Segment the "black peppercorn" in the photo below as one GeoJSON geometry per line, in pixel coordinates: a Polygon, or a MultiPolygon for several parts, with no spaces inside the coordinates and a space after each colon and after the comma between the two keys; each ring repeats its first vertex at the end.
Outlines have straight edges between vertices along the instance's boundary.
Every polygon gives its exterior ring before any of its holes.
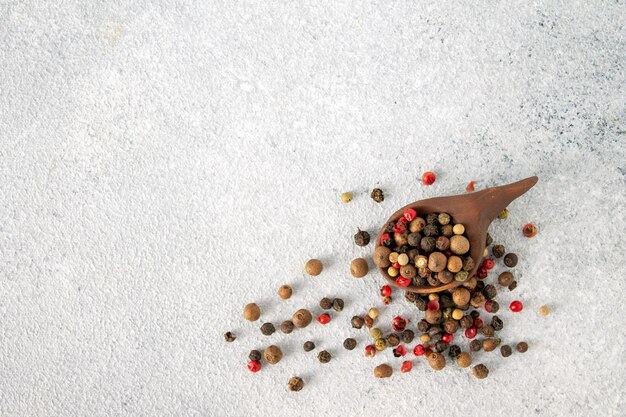
{"type": "Polygon", "coordinates": [[[491,325],[493,327],[495,331],[499,331],[503,329],[503,323],[501,319],[496,315],[492,316],[491,325]]]}
{"type": "Polygon", "coordinates": [[[452,359],[456,359],[460,354],[461,352],[461,348],[457,345],[451,345],[449,348],[449,355],[452,359]]]}
{"type": "Polygon", "coordinates": [[[383,201],[384,201],[384,195],[383,191],[379,188],[374,188],[371,193],[371,197],[375,202],[379,203],[383,201]]]}
{"type": "Polygon", "coordinates": [[[517,287],[517,281],[513,281],[508,287],[509,290],[512,291],[517,287]]]}
{"type": "Polygon", "coordinates": [[[420,242],[422,238],[422,236],[419,232],[409,233],[407,240],[409,245],[416,247],[420,245],[420,242]]]}
{"type": "Polygon", "coordinates": [[[434,347],[434,351],[440,353],[445,351],[448,347],[448,343],[445,342],[440,340],[436,342],[434,347]]]}
{"type": "Polygon", "coordinates": [[[439,230],[437,226],[433,224],[428,224],[430,225],[425,226],[422,232],[423,232],[424,236],[431,237],[433,238],[433,244],[436,245],[436,241],[435,239],[439,234],[439,230]]]}
{"type": "Polygon", "coordinates": [[[455,305],[450,296],[445,294],[443,294],[439,296],[439,300],[440,308],[444,309],[454,307],[455,305]]]}
{"type": "Polygon", "coordinates": [[[464,316],[460,319],[459,323],[462,328],[466,329],[472,326],[473,324],[473,318],[469,316],[464,316]]]}
{"type": "Polygon", "coordinates": [[[386,339],[387,345],[393,347],[398,346],[400,342],[400,338],[395,334],[391,334],[386,337],[386,339]]]}
{"type": "Polygon", "coordinates": [[[488,246],[492,244],[493,243],[493,239],[489,233],[487,233],[486,236],[486,246],[488,246]]]}
{"type": "Polygon", "coordinates": [[[494,300],[491,300],[486,303],[486,307],[485,307],[489,313],[496,313],[498,312],[500,307],[498,302],[494,300]]]}
{"type": "Polygon", "coordinates": [[[503,357],[507,357],[511,356],[512,352],[512,348],[508,345],[504,345],[500,347],[501,354],[503,357]]]}
{"type": "Polygon", "coordinates": [[[272,335],[276,330],[273,324],[271,323],[264,323],[261,327],[261,333],[267,336],[272,335]]]}
{"type": "Polygon", "coordinates": [[[476,287],[474,288],[478,291],[482,291],[485,287],[485,285],[484,281],[480,280],[476,282],[476,287]]]}
{"type": "Polygon", "coordinates": [[[503,245],[499,244],[495,245],[494,245],[492,249],[492,253],[495,258],[501,258],[505,253],[505,248],[503,245]]]}
{"type": "Polygon", "coordinates": [[[505,255],[504,260],[504,264],[508,267],[514,267],[516,266],[518,262],[518,258],[516,254],[512,253],[509,253],[505,255]]]}
{"type": "Polygon", "coordinates": [[[354,240],[356,245],[359,246],[365,246],[369,244],[370,240],[370,235],[367,231],[363,231],[359,229],[358,228],[358,232],[354,235],[354,240]]]}
{"type": "Polygon", "coordinates": [[[392,234],[396,232],[394,230],[395,222],[389,222],[385,227],[385,232],[391,235],[394,235],[392,234]]]}
{"type": "Polygon", "coordinates": [[[432,252],[435,248],[436,243],[436,239],[434,237],[430,237],[426,236],[428,237],[423,237],[420,242],[420,245],[421,249],[428,253],[432,252]]]}
{"type": "Polygon", "coordinates": [[[439,280],[436,276],[432,275],[427,278],[428,285],[435,287],[440,285],[440,281],[439,280]]]}
{"type": "Polygon", "coordinates": [[[297,392],[302,390],[304,386],[304,381],[299,377],[295,377],[294,375],[288,382],[288,387],[290,391],[297,392]]]}
{"type": "Polygon", "coordinates": [[[474,339],[470,342],[469,347],[472,352],[476,352],[481,350],[482,348],[482,341],[477,339],[474,339]]]}
{"type": "Polygon", "coordinates": [[[410,250],[410,246],[406,245],[403,245],[396,248],[396,252],[400,253],[398,254],[406,253],[410,250]]]}
{"type": "Polygon", "coordinates": [[[422,319],[419,321],[417,326],[419,331],[424,332],[428,331],[430,324],[424,319],[422,319]]]}
{"type": "Polygon", "coordinates": [[[527,351],[528,349],[528,344],[525,342],[519,342],[516,346],[517,351],[521,353],[523,353],[527,351]]]}
{"type": "Polygon", "coordinates": [[[325,310],[331,309],[333,305],[333,301],[329,298],[325,297],[321,299],[319,303],[320,308],[321,308],[325,310]]]}
{"type": "Polygon", "coordinates": [[[483,295],[489,300],[491,300],[496,297],[497,293],[497,290],[495,286],[491,284],[487,284],[482,291],[483,295]]]}
{"type": "Polygon", "coordinates": [[[249,357],[250,360],[253,360],[260,361],[262,357],[262,353],[260,351],[256,350],[251,350],[248,357],[249,357]]]}
{"type": "Polygon", "coordinates": [[[357,343],[357,341],[353,338],[346,338],[343,343],[344,348],[348,350],[352,350],[356,347],[357,343]]]}
{"type": "Polygon", "coordinates": [[[463,259],[462,265],[462,269],[467,272],[471,271],[474,267],[474,262],[472,258],[468,256],[463,259]]]}
{"type": "Polygon", "coordinates": [[[226,342],[233,342],[236,338],[236,336],[231,332],[229,331],[224,334],[224,338],[226,342]]]}
{"type": "Polygon", "coordinates": [[[401,335],[402,341],[407,344],[411,343],[413,341],[414,337],[415,336],[413,331],[409,329],[406,329],[401,335]]]}
{"type": "Polygon", "coordinates": [[[438,218],[438,214],[434,213],[431,213],[427,215],[425,219],[428,226],[432,224],[436,225],[439,223],[438,218]]]}
{"type": "Polygon", "coordinates": [[[470,312],[470,316],[474,319],[479,318],[480,314],[480,312],[476,310],[474,310],[470,312]]]}
{"type": "Polygon", "coordinates": [[[319,362],[324,363],[329,363],[332,357],[330,353],[328,351],[324,350],[320,352],[319,352],[317,357],[318,357],[319,362]]]}
{"type": "Polygon", "coordinates": [[[315,349],[315,345],[312,341],[308,341],[304,343],[303,346],[304,351],[306,352],[313,351],[311,350],[315,349]]]}
{"type": "Polygon", "coordinates": [[[489,325],[484,325],[481,329],[483,335],[487,337],[493,337],[495,333],[495,330],[493,326],[489,325]]]}
{"type": "Polygon", "coordinates": [[[443,326],[445,332],[450,334],[454,334],[459,328],[459,322],[451,318],[444,321],[443,326]]]}
{"type": "Polygon", "coordinates": [[[342,311],[344,307],[344,303],[343,299],[337,298],[336,297],[333,301],[332,306],[333,309],[338,312],[342,311]]]}
{"type": "Polygon", "coordinates": [[[435,245],[437,249],[437,250],[442,251],[449,249],[450,245],[450,241],[447,237],[443,236],[439,236],[436,240],[435,245]]]}
{"type": "Polygon", "coordinates": [[[287,320],[283,322],[282,322],[280,326],[280,329],[282,333],[288,334],[292,332],[294,328],[294,324],[291,320],[287,320]]]}
{"type": "Polygon", "coordinates": [[[407,291],[405,291],[405,299],[410,302],[413,303],[415,303],[418,298],[418,294],[413,292],[407,291]]]}
{"type": "Polygon", "coordinates": [[[364,320],[362,317],[358,316],[354,316],[353,318],[352,316],[351,323],[353,328],[360,329],[362,328],[364,324],[364,320]]]}
{"type": "MultiPolygon", "coordinates": [[[[414,285],[420,287],[426,284],[427,282],[428,281],[424,278],[420,276],[417,276],[412,279],[413,286],[414,285]]],[[[422,311],[424,311],[423,309],[422,311]]]]}
{"type": "Polygon", "coordinates": [[[428,331],[429,336],[433,337],[434,336],[443,332],[441,326],[437,325],[434,325],[430,327],[428,331]]]}

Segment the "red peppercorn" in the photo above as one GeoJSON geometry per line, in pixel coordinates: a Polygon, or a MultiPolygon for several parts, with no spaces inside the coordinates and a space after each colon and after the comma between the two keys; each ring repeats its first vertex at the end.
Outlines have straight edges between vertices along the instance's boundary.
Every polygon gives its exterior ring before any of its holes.
{"type": "Polygon", "coordinates": [[[388,246],[391,245],[392,241],[391,237],[387,232],[380,237],[380,244],[384,246],[388,246]]]}
{"type": "Polygon", "coordinates": [[[416,218],[417,213],[416,212],[414,209],[409,208],[404,211],[403,215],[406,220],[410,222],[411,221],[416,218]]]}
{"type": "Polygon", "coordinates": [[[403,332],[406,327],[406,320],[399,316],[397,316],[393,318],[392,323],[392,327],[395,333],[396,332],[403,332]]]}
{"type": "Polygon", "coordinates": [[[252,372],[255,373],[261,370],[262,366],[261,362],[257,360],[252,360],[247,364],[247,368],[252,372]]]}
{"type": "Polygon", "coordinates": [[[396,262],[392,264],[393,267],[397,269],[400,269],[402,266],[397,262],[396,262]]]}
{"type": "Polygon", "coordinates": [[[412,280],[408,278],[401,276],[400,276],[396,278],[396,284],[401,287],[406,287],[410,285],[412,280]]]}
{"type": "Polygon", "coordinates": [[[365,346],[365,356],[368,357],[374,357],[376,354],[376,349],[374,345],[369,345],[365,346]]]}
{"type": "Polygon", "coordinates": [[[495,262],[490,258],[486,258],[483,263],[483,267],[487,269],[487,270],[491,270],[495,266],[495,262]]]}
{"type": "Polygon", "coordinates": [[[408,223],[407,219],[403,217],[402,217],[398,219],[396,223],[399,224],[400,224],[406,227],[406,226],[408,223]]]}
{"type": "Polygon", "coordinates": [[[484,324],[482,319],[478,318],[475,318],[473,322],[473,326],[477,328],[482,328],[484,324]]]}
{"type": "Polygon", "coordinates": [[[523,310],[523,304],[521,301],[515,300],[510,305],[510,310],[513,312],[519,312],[523,310]]]}
{"type": "Polygon", "coordinates": [[[479,279],[483,279],[487,278],[488,274],[487,270],[486,268],[482,268],[478,271],[478,275],[477,273],[479,279]]]}
{"type": "Polygon", "coordinates": [[[437,311],[440,309],[440,305],[438,300],[430,300],[427,306],[428,311],[437,311]]]}
{"type": "Polygon", "coordinates": [[[328,324],[331,320],[331,316],[327,313],[322,313],[317,319],[317,320],[320,324],[324,325],[328,324]]]}
{"type": "Polygon", "coordinates": [[[427,171],[423,173],[422,177],[422,181],[423,185],[431,185],[435,182],[436,178],[435,172],[427,171]]]}
{"type": "Polygon", "coordinates": [[[407,353],[407,349],[402,345],[398,345],[397,347],[393,349],[394,358],[395,357],[402,357],[406,355],[407,353]]]}
{"type": "Polygon", "coordinates": [[[380,292],[383,297],[391,296],[392,292],[392,290],[391,286],[387,285],[385,285],[382,287],[380,292]]]}
{"type": "Polygon", "coordinates": [[[412,369],[412,362],[410,361],[404,361],[402,364],[401,368],[401,372],[404,373],[410,372],[412,369]]]}
{"type": "Polygon", "coordinates": [[[472,339],[476,336],[477,332],[477,328],[475,326],[471,326],[465,330],[465,336],[470,339],[472,339]]]}
{"type": "Polygon", "coordinates": [[[424,344],[419,344],[415,346],[413,350],[413,354],[416,356],[421,356],[425,354],[425,349],[423,345],[424,344]]]}
{"type": "Polygon", "coordinates": [[[484,305],[485,309],[488,313],[490,313],[492,312],[492,308],[493,302],[492,300],[487,300],[484,305]]]}
{"type": "Polygon", "coordinates": [[[470,181],[466,187],[466,192],[472,192],[476,189],[475,188],[476,181],[472,181],[474,180],[470,181]]]}
{"type": "Polygon", "coordinates": [[[537,232],[538,231],[536,226],[530,223],[528,223],[522,228],[522,232],[525,237],[530,238],[536,236],[537,232]]]}
{"type": "Polygon", "coordinates": [[[449,250],[445,250],[443,253],[448,257],[452,256],[452,254],[453,254],[451,250],[447,249],[449,250]]]}
{"type": "Polygon", "coordinates": [[[442,337],[442,340],[447,343],[451,343],[453,339],[454,338],[452,334],[448,333],[444,333],[442,337]]]}
{"type": "Polygon", "coordinates": [[[403,233],[407,230],[406,229],[405,225],[398,222],[393,227],[394,232],[399,233],[403,233]]]}

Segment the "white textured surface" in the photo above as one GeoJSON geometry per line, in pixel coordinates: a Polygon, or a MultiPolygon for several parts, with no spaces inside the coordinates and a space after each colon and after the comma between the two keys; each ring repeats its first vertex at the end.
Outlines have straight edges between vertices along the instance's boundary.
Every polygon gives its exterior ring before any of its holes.
{"type": "MultiPolygon", "coordinates": [[[[0,410],[1,416],[400,415],[595,415],[624,415],[625,294],[626,114],[626,7],[623,1],[473,2],[361,2],[335,1],[277,2],[193,1],[57,2],[4,0],[0,2],[0,410]],[[493,371],[486,381],[478,381],[454,365],[437,374],[416,361],[414,372],[378,382],[371,377],[373,365],[388,361],[400,365],[389,351],[370,360],[361,355],[366,334],[349,329],[348,319],[376,302],[381,279],[375,273],[356,281],[346,273],[350,258],[370,252],[350,242],[357,225],[373,231],[399,206],[422,197],[461,192],[471,178],[482,188],[534,175],[541,177],[538,186],[511,206],[511,218],[492,226],[493,236],[520,254],[519,288],[498,298],[504,307],[516,296],[528,305],[520,315],[503,312],[505,341],[529,340],[532,350],[504,360],[494,353],[478,355],[493,371]],[[344,296],[347,308],[329,326],[265,338],[239,315],[242,305],[256,299],[264,309],[263,319],[278,322],[303,305],[312,308],[323,295],[344,296]],[[244,367],[248,350],[265,346],[271,339],[288,353],[281,363],[252,376],[244,367]],[[331,364],[321,365],[299,347],[309,338],[336,355],[331,364]],[[304,279],[301,266],[311,255],[326,259],[327,270],[317,279],[304,279]],[[291,301],[278,302],[274,289],[287,281],[297,288],[291,301]],[[286,391],[286,381],[296,373],[308,383],[298,395],[286,391]],[[436,185],[424,189],[416,180],[428,168],[440,174],[436,185]],[[539,225],[540,235],[529,241],[518,230],[529,220],[539,225]],[[376,206],[366,194],[377,184],[386,191],[386,202],[376,206]],[[350,353],[341,348],[342,339],[357,334],[359,349],[350,353]],[[341,205],[337,195],[347,189],[357,193],[351,205],[341,205]],[[235,344],[225,345],[221,334],[233,329],[239,336],[235,344]],[[535,312],[545,302],[555,311],[545,320],[535,312]]],[[[415,311],[399,298],[382,317],[415,311]]]]}

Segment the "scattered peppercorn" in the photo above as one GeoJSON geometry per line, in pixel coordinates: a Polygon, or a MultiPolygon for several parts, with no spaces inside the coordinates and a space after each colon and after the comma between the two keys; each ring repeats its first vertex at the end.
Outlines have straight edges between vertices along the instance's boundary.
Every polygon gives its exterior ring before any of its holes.
{"type": "Polygon", "coordinates": [[[374,319],[373,319],[368,315],[364,317],[364,323],[367,328],[372,328],[374,323],[374,319]]]}
{"type": "Polygon", "coordinates": [[[315,350],[315,344],[311,341],[307,341],[303,344],[303,348],[305,352],[308,352],[313,350],[314,348],[315,350]]]}
{"type": "Polygon", "coordinates": [[[349,203],[351,200],[352,202],[353,197],[352,193],[348,192],[343,192],[340,196],[341,201],[344,203],[349,203]]]}
{"type": "Polygon", "coordinates": [[[426,319],[421,319],[418,323],[418,325],[417,326],[419,331],[424,332],[428,331],[428,330],[430,327],[430,323],[425,320],[426,319]]]}
{"type": "Polygon", "coordinates": [[[495,258],[501,258],[505,253],[505,248],[504,246],[500,244],[495,244],[492,249],[492,253],[495,258]]]}
{"type": "Polygon", "coordinates": [[[512,352],[512,348],[508,345],[504,345],[500,347],[501,356],[502,355],[503,357],[507,357],[511,356],[512,352]]]}
{"type": "Polygon", "coordinates": [[[449,346],[448,343],[442,340],[436,342],[433,350],[438,353],[444,352],[448,347],[449,346]]]}
{"type": "Polygon", "coordinates": [[[522,228],[522,232],[525,237],[530,238],[536,236],[538,230],[536,226],[530,223],[528,223],[522,228]]]}
{"type": "Polygon", "coordinates": [[[509,307],[511,311],[516,313],[522,311],[524,306],[522,302],[518,300],[512,301],[509,307]]]}
{"type": "Polygon", "coordinates": [[[387,344],[385,339],[381,337],[381,338],[376,339],[374,345],[376,349],[376,350],[380,351],[384,350],[387,346],[387,344]]]}
{"type": "Polygon", "coordinates": [[[327,313],[323,313],[317,317],[317,321],[321,324],[324,325],[328,324],[331,320],[332,319],[330,315],[327,313]]]}
{"type": "Polygon", "coordinates": [[[497,290],[495,286],[491,284],[487,284],[483,289],[482,292],[486,298],[486,299],[491,300],[495,298],[497,294],[497,290]]]}
{"type": "Polygon", "coordinates": [[[320,308],[321,308],[325,310],[331,309],[333,305],[333,301],[329,298],[325,297],[321,299],[319,303],[320,308]]]}
{"type": "Polygon", "coordinates": [[[492,316],[491,325],[493,327],[495,331],[500,331],[504,327],[503,324],[502,320],[496,315],[492,316]]]}
{"type": "Polygon", "coordinates": [[[258,360],[252,360],[248,363],[247,367],[251,372],[255,373],[261,370],[262,366],[261,362],[258,360]]]}
{"type": "Polygon", "coordinates": [[[260,361],[262,357],[262,355],[260,351],[256,350],[251,350],[248,356],[251,361],[260,361]]]}
{"type": "Polygon", "coordinates": [[[376,319],[379,315],[380,313],[378,309],[376,308],[370,308],[370,309],[368,312],[368,316],[373,319],[376,319]]]}
{"type": "Polygon", "coordinates": [[[299,309],[301,310],[296,311],[292,317],[292,321],[297,328],[304,328],[308,326],[311,322],[312,320],[312,316],[310,312],[308,310],[304,309],[299,309]]]}
{"type": "Polygon", "coordinates": [[[517,351],[521,353],[525,353],[528,349],[528,344],[525,342],[519,342],[516,346],[517,351]]]}
{"type": "Polygon", "coordinates": [[[297,392],[302,390],[304,386],[304,381],[299,377],[293,376],[295,377],[290,378],[288,382],[288,387],[290,391],[297,392]]]}
{"type": "Polygon", "coordinates": [[[388,267],[391,263],[389,260],[389,255],[391,254],[391,250],[384,246],[380,246],[375,249],[373,257],[373,261],[376,266],[380,268],[384,268],[388,267]]]}
{"type": "Polygon", "coordinates": [[[514,277],[512,273],[508,271],[505,271],[500,274],[498,278],[498,283],[502,286],[508,287],[510,285],[514,282],[514,277]]]}
{"type": "Polygon", "coordinates": [[[489,371],[487,367],[483,364],[478,364],[472,368],[472,374],[478,379],[483,379],[488,377],[489,371]]]}
{"type": "Polygon", "coordinates": [[[541,316],[548,316],[550,313],[550,308],[546,305],[542,305],[539,309],[538,311],[541,316]]]}
{"type": "Polygon", "coordinates": [[[346,338],[343,343],[344,348],[348,350],[352,350],[356,347],[357,343],[357,341],[353,338],[346,338]]]}
{"type": "Polygon", "coordinates": [[[456,361],[459,367],[464,368],[466,368],[471,365],[472,361],[472,359],[471,355],[467,352],[462,352],[456,357],[456,361]]]}
{"type": "Polygon", "coordinates": [[[389,365],[385,364],[381,364],[374,368],[374,374],[375,378],[386,378],[390,377],[393,373],[393,369],[389,365]]]}
{"type": "Polygon", "coordinates": [[[306,262],[305,267],[305,271],[308,275],[313,276],[317,276],[321,273],[323,269],[323,265],[321,261],[318,259],[311,259],[306,262]]]}
{"type": "Polygon", "coordinates": [[[466,192],[472,192],[476,189],[475,188],[476,181],[472,180],[473,181],[470,181],[466,187],[466,192]]]}
{"type": "Polygon", "coordinates": [[[343,299],[337,298],[336,298],[333,300],[332,307],[335,311],[340,312],[342,311],[344,307],[344,303],[343,299]]]}
{"type": "Polygon", "coordinates": [[[275,326],[271,323],[265,323],[260,327],[262,334],[267,336],[271,335],[276,331],[275,326]]]}
{"type": "Polygon", "coordinates": [[[358,278],[362,278],[368,273],[369,269],[368,265],[366,260],[362,258],[356,258],[351,261],[350,267],[350,271],[353,277],[358,278]]]}
{"type": "Polygon", "coordinates": [[[513,291],[516,287],[517,289],[517,281],[513,281],[508,287],[509,291],[513,291]]]}
{"type": "Polygon", "coordinates": [[[407,329],[403,331],[401,335],[402,341],[407,344],[411,343],[413,340],[415,335],[413,331],[409,329],[407,329]]]}
{"type": "Polygon", "coordinates": [[[370,331],[370,336],[375,340],[381,338],[383,335],[382,331],[378,328],[371,328],[370,331]]]}
{"type": "Polygon", "coordinates": [[[495,334],[495,329],[490,325],[484,325],[481,329],[483,335],[487,337],[493,337],[495,334]]]}
{"type": "Polygon", "coordinates": [[[328,351],[324,350],[322,351],[320,351],[317,356],[320,363],[329,363],[332,357],[331,355],[328,351]]]}
{"type": "Polygon", "coordinates": [[[437,352],[432,352],[434,353],[430,353],[427,357],[428,362],[432,369],[436,370],[437,371],[442,370],[445,366],[445,358],[442,354],[437,352]]]}
{"type": "Polygon", "coordinates": [[[511,268],[516,266],[518,262],[518,258],[516,254],[514,253],[509,253],[505,255],[504,259],[504,263],[507,267],[511,268]]]}
{"type": "Polygon", "coordinates": [[[379,188],[374,188],[371,193],[371,197],[375,202],[379,203],[383,201],[384,201],[384,195],[383,191],[379,188]]]}
{"type": "Polygon", "coordinates": [[[461,351],[460,347],[457,345],[451,345],[449,348],[449,353],[448,351],[449,356],[453,359],[455,359],[460,355],[461,351]]]}
{"type": "Polygon", "coordinates": [[[367,231],[363,231],[359,229],[358,230],[357,232],[354,236],[354,240],[356,245],[361,247],[366,246],[369,244],[370,240],[370,235],[367,231]]]}
{"type": "Polygon", "coordinates": [[[462,328],[466,329],[472,326],[473,324],[473,318],[469,316],[463,316],[459,321],[459,323],[462,328]]]}
{"type": "Polygon", "coordinates": [[[482,346],[484,351],[486,352],[490,352],[496,349],[500,344],[501,340],[499,339],[489,338],[487,338],[482,341],[482,346]]]}
{"type": "Polygon", "coordinates": [[[236,337],[232,332],[229,331],[225,333],[224,336],[225,341],[230,343],[234,341],[235,341],[236,337]]]}
{"type": "Polygon", "coordinates": [[[243,314],[245,319],[249,321],[254,321],[258,320],[261,314],[261,311],[258,305],[254,303],[249,303],[244,307],[243,314]]]}
{"type": "Polygon", "coordinates": [[[290,320],[286,320],[281,323],[280,328],[281,332],[285,334],[288,334],[292,332],[294,328],[294,323],[290,320]]]}
{"type": "Polygon", "coordinates": [[[499,218],[497,219],[504,219],[508,218],[509,214],[509,210],[505,208],[505,209],[500,212],[497,217],[499,218]]]}
{"type": "Polygon", "coordinates": [[[364,324],[364,320],[362,317],[358,316],[353,316],[351,320],[352,327],[357,329],[361,329],[362,328],[364,324]]]}
{"type": "Polygon", "coordinates": [[[263,355],[265,360],[272,365],[277,363],[282,359],[283,355],[283,354],[281,350],[278,346],[272,345],[268,347],[265,350],[263,355]]]}
{"type": "Polygon", "coordinates": [[[288,285],[281,285],[278,290],[278,294],[281,299],[288,299],[291,297],[292,293],[292,288],[288,285]]]}

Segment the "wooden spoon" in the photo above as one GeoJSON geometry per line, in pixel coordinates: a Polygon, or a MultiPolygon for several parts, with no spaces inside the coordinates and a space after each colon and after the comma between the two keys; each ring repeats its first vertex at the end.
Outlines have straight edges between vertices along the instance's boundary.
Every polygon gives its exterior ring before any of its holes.
{"type": "MultiPolygon", "coordinates": [[[[474,267],[469,273],[469,277],[474,276],[483,259],[483,254],[486,244],[486,238],[487,230],[493,219],[514,200],[524,194],[537,183],[538,177],[534,176],[511,184],[489,188],[481,191],[458,195],[432,198],[411,203],[395,212],[385,223],[394,222],[398,220],[406,209],[411,208],[415,210],[419,216],[425,217],[428,213],[449,213],[455,224],[462,223],[465,227],[465,233],[470,242],[470,255],[474,262],[474,267]]],[[[404,290],[424,294],[443,291],[459,286],[463,282],[453,281],[447,284],[434,287],[427,285],[419,287],[412,284],[407,287],[399,287],[404,290]]],[[[387,270],[383,268],[378,268],[382,274],[391,284],[395,285],[395,279],[388,275],[387,270]]],[[[380,238],[385,232],[384,225],[377,237],[375,247],[380,246],[380,238]]]]}

